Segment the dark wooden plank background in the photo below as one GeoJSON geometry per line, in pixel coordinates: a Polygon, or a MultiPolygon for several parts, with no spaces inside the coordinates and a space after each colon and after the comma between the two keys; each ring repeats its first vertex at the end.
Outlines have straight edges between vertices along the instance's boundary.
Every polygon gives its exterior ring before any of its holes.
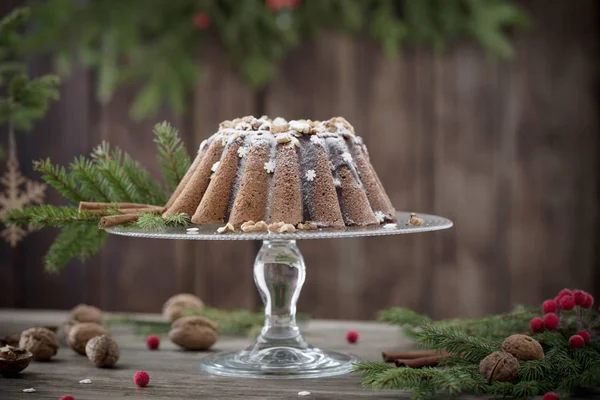
{"type": "MultiPolygon", "coordinates": [[[[29,160],[46,156],[65,164],[105,139],[124,148],[158,174],[150,126],[166,118],[179,127],[190,151],[215,130],[219,121],[249,114],[321,119],[339,115],[347,117],[366,140],[375,167],[397,208],[441,214],[455,220],[455,228],[449,231],[402,237],[312,241],[299,243],[307,263],[308,274],[299,310],[324,318],[372,318],[377,310],[392,306],[408,306],[436,317],[475,316],[502,311],[520,303],[535,304],[564,287],[579,287],[600,295],[600,233],[598,220],[600,151],[598,112],[598,5],[595,0],[565,1],[530,0],[522,2],[533,18],[532,28],[514,33],[515,61],[493,62],[475,44],[456,43],[441,55],[423,48],[407,48],[398,60],[386,59],[373,42],[327,34],[315,42],[302,44],[283,62],[278,76],[266,90],[258,93],[247,87],[229,67],[217,42],[207,46],[202,54],[207,76],[190,97],[190,115],[178,119],[166,111],[140,124],[130,121],[127,112],[135,87],[122,88],[111,103],[103,107],[94,101],[94,76],[81,68],[62,84],[62,99],[30,136],[17,137],[22,171],[33,178],[29,160]]],[[[258,308],[259,301],[252,277],[252,263],[257,243],[189,243],[157,242],[111,237],[102,253],[83,265],[75,261],[58,276],[44,273],[41,259],[56,232],[44,231],[30,235],[15,249],[0,245],[0,307],[68,308],[79,302],[88,302],[113,311],[158,311],[166,298],[180,291],[195,292],[212,306],[258,308]]],[[[47,72],[50,62],[42,58],[31,65],[33,73],[47,72]]],[[[49,190],[47,202],[60,203],[60,196],[49,190]]]]}

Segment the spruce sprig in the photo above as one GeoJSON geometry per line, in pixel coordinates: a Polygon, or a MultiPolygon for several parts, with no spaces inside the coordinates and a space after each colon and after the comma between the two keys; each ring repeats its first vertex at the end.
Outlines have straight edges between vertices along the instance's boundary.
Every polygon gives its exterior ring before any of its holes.
{"type": "Polygon", "coordinates": [[[33,169],[38,172],[42,173],[42,179],[67,199],[73,202],[77,203],[84,200],[85,196],[81,192],[72,173],[67,172],[64,166],[54,165],[48,157],[46,160],[41,160],[33,161],[33,169]]]}
{"type": "Polygon", "coordinates": [[[44,262],[46,270],[52,272],[58,272],[73,258],[77,257],[82,261],[84,261],[101,248],[107,236],[106,232],[81,225],[70,225],[63,228],[48,250],[44,258],[44,262]]]}
{"type": "Polygon", "coordinates": [[[157,144],[159,162],[169,190],[174,191],[176,187],[181,180],[183,176],[189,168],[191,163],[190,158],[183,143],[179,137],[178,132],[172,125],[167,122],[163,122],[154,126],[155,143],[157,144]]]}
{"type": "Polygon", "coordinates": [[[441,351],[445,350],[449,353],[457,357],[465,362],[479,362],[492,352],[500,350],[501,346],[501,342],[481,337],[471,336],[455,328],[446,328],[440,327],[435,324],[424,325],[418,339],[418,343],[424,347],[441,351]]]}
{"type": "Polygon", "coordinates": [[[85,212],[79,212],[77,208],[72,206],[39,205],[17,209],[8,210],[4,218],[6,222],[18,225],[27,225],[32,224],[41,227],[61,227],[73,225],[85,225],[85,229],[91,228],[96,229],[101,214],[92,214],[85,212]]]}

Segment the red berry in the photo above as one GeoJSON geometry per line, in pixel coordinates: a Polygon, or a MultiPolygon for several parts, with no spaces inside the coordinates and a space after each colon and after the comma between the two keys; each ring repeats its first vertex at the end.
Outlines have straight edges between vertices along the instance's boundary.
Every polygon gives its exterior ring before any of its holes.
{"type": "Polygon", "coordinates": [[[576,336],[577,335],[581,336],[584,340],[585,344],[588,344],[590,341],[590,335],[587,331],[583,330],[582,330],[578,332],[577,332],[576,336]]]}
{"type": "Polygon", "coordinates": [[[543,400],[560,400],[559,396],[556,393],[552,392],[548,392],[543,396],[543,400]]]}
{"type": "Polygon", "coordinates": [[[64,395],[66,396],[62,396],[59,400],[74,400],[74,397],[70,395],[64,395]]]}
{"type": "Polygon", "coordinates": [[[205,13],[201,12],[200,12],[194,15],[194,24],[198,29],[205,30],[209,28],[211,24],[211,21],[209,15],[205,13]]]}
{"type": "Polygon", "coordinates": [[[543,320],[545,328],[549,330],[554,330],[558,327],[559,323],[559,319],[555,313],[549,313],[544,316],[543,320]]]}
{"type": "Polygon", "coordinates": [[[537,317],[534,317],[530,322],[530,328],[534,333],[538,333],[543,331],[544,327],[544,322],[541,318],[537,317]]]}
{"type": "Polygon", "coordinates": [[[154,350],[158,349],[160,343],[160,339],[158,336],[154,335],[151,335],[146,338],[146,344],[149,350],[154,350]]]}
{"type": "Polygon", "coordinates": [[[580,305],[584,308],[589,308],[593,306],[594,300],[593,296],[587,293],[583,293],[585,294],[585,297],[582,304],[580,305]]]}
{"type": "Polygon", "coordinates": [[[359,336],[356,330],[351,330],[347,332],[346,338],[349,343],[353,343],[357,342],[359,336]]]}
{"type": "Polygon", "coordinates": [[[563,296],[559,301],[559,307],[564,310],[568,311],[572,310],[575,306],[575,302],[573,298],[573,296],[563,296]]]}
{"type": "Polygon", "coordinates": [[[575,302],[576,305],[582,305],[585,299],[585,292],[581,290],[576,290],[574,291],[573,292],[573,298],[575,302]]]}
{"type": "Polygon", "coordinates": [[[561,297],[565,295],[573,296],[573,292],[569,289],[565,289],[567,288],[563,289],[558,293],[557,297],[561,297]]]}
{"type": "Polygon", "coordinates": [[[542,307],[544,313],[556,312],[557,308],[557,304],[555,300],[551,299],[550,299],[543,302],[542,307]]]}
{"type": "Polygon", "coordinates": [[[569,343],[570,347],[575,348],[582,348],[585,346],[585,342],[584,338],[579,335],[574,335],[569,338],[569,343]]]}
{"type": "Polygon", "coordinates": [[[299,4],[301,0],[266,0],[266,4],[267,6],[270,10],[275,12],[280,10],[280,9],[288,7],[292,9],[296,8],[299,4]]]}
{"type": "Polygon", "coordinates": [[[134,381],[137,386],[141,387],[145,387],[149,384],[150,378],[147,372],[143,371],[137,371],[134,376],[134,381]]]}

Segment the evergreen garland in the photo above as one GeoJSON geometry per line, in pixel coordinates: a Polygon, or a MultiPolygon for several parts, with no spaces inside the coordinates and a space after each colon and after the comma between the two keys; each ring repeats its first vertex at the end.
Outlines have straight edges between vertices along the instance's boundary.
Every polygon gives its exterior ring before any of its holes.
{"type": "Polygon", "coordinates": [[[101,102],[109,101],[118,86],[134,81],[143,83],[130,109],[133,118],[142,118],[152,114],[166,101],[175,112],[184,112],[188,103],[186,98],[203,72],[198,62],[199,49],[209,36],[216,36],[225,49],[227,58],[253,88],[263,88],[276,72],[276,63],[304,39],[313,38],[322,31],[334,29],[351,34],[364,32],[380,43],[386,56],[395,57],[404,44],[428,45],[439,51],[449,42],[460,37],[470,38],[479,43],[492,55],[505,58],[512,56],[512,50],[506,36],[506,29],[524,24],[527,18],[514,0],[192,0],[165,1],[161,0],[92,0],[84,2],[69,0],[46,0],[33,6],[33,24],[29,35],[20,45],[28,55],[51,50],[55,55],[56,69],[66,74],[75,59],[96,71],[98,77],[96,93],[101,102]]]}
{"type": "Polygon", "coordinates": [[[560,324],[557,330],[548,330],[538,333],[527,332],[531,319],[541,314],[538,308],[518,307],[511,312],[479,319],[465,320],[459,319],[436,321],[407,309],[397,308],[382,311],[378,317],[382,321],[401,326],[405,332],[415,338],[420,347],[447,352],[451,355],[442,360],[438,368],[427,367],[419,369],[398,368],[393,365],[379,362],[365,362],[356,364],[355,371],[361,372],[364,388],[381,389],[398,389],[411,390],[411,399],[429,398],[439,394],[455,395],[459,394],[488,395],[508,397],[531,397],[551,391],[574,394],[590,394],[600,386],[600,339],[597,332],[600,327],[600,313],[593,308],[585,309],[576,306],[576,311],[560,310],[560,324]],[[520,362],[518,379],[513,382],[488,382],[479,371],[479,362],[492,352],[501,350],[501,341],[514,333],[527,333],[541,344],[545,353],[545,359],[520,362]],[[584,325],[592,335],[591,340],[584,348],[570,348],[569,337],[581,330],[584,325]]]}
{"type": "MultiPolygon", "coordinates": [[[[66,167],[53,164],[50,159],[34,161],[33,168],[42,174],[43,180],[56,190],[70,202],[95,201],[111,203],[130,202],[163,206],[166,202],[169,192],[137,161],[117,147],[113,148],[107,143],[102,143],[93,150],[89,157],[81,156],[77,157],[66,167]]],[[[84,261],[101,249],[108,233],[98,229],[98,222],[102,216],[116,214],[116,208],[109,208],[99,213],[94,213],[79,209],[73,205],[62,206],[40,205],[11,210],[4,215],[3,220],[6,224],[27,225],[34,225],[41,228],[48,227],[59,227],[61,231],[50,247],[44,259],[45,268],[50,271],[60,271],[74,257],[84,261]]],[[[175,187],[190,165],[190,158],[178,134],[177,130],[167,123],[156,124],[154,131],[159,160],[163,169],[164,177],[169,187],[175,187]]],[[[160,216],[152,214],[144,214],[136,224],[145,229],[158,229],[168,226],[187,226],[190,221],[189,215],[177,214],[164,219],[160,216]]]]}

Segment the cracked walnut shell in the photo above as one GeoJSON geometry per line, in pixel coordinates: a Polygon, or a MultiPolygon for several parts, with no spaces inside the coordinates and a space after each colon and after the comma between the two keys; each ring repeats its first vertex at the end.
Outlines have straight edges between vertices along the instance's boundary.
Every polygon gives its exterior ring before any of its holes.
{"type": "Polygon", "coordinates": [[[28,366],[33,358],[32,353],[24,349],[8,345],[0,347],[0,374],[7,374],[7,375],[20,373],[23,370],[28,366]]]}
{"type": "Polygon", "coordinates": [[[544,359],[544,353],[542,347],[538,341],[526,335],[518,334],[514,334],[505,339],[502,344],[502,349],[506,352],[511,354],[520,361],[539,360],[544,359]]]}
{"type": "Polygon", "coordinates": [[[96,323],[101,325],[103,320],[103,315],[102,311],[98,308],[90,305],[83,304],[79,304],[70,311],[69,320],[72,320],[80,322],[91,322],[96,323]]]}
{"type": "Polygon", "coordinates": [[[200,310],[204,308],[204,304],[200,298],[192,294],[183,293],[181,294],[175,295],[168,299],[163,306],[163,314],[168,320],[172,322],[180,318],[185,310],[189,310],[193,309],[200,310]]]}
{"type": "Polygon", "coordinates": [[[169,333],[169,337],[172,342],[188,350],[208,350],[217,340],[218,334],[216,325],[210,320],[201,316],[189,316],[177,319],[172,325],[172,328],[169,333]]]}
{"type": "Polygon", "coordinates": [[[120,355],[120,351],[117,343],[107,335],[92,337],[87,343],[85,347],[85,352],[88,358],[95,367],[108,367],[114,365],[118,360],[120,355]]]}
{"type": "Polygon", "coordinates": [[[87,354],[85,349],[88,341],[94,337],[103,335],[107,334],[105,328],[100,325],[95,323],[88,322],[86,323],[80,323],[75,325],[70,328],[67,340],[68,344],[73,350],[82,355],[87,354]]]}
{"type": "Polygon", "coordinates": [[[31,352],[35,361],[46,361],[53,357],[58,352],[59,344],[56,333],[44,327],[37,327],[28,329],[22,332],[19,342],[19,347],[31,352]]]}
{"type": "Polygon", "coordinates": [[[487,379],[488,383],[496,381],[501,382],[510,382],[515,380],[518,376],[519,362],[512,354],[500,351],[491,353],[480,362],[480,373],[487,379]]]}

